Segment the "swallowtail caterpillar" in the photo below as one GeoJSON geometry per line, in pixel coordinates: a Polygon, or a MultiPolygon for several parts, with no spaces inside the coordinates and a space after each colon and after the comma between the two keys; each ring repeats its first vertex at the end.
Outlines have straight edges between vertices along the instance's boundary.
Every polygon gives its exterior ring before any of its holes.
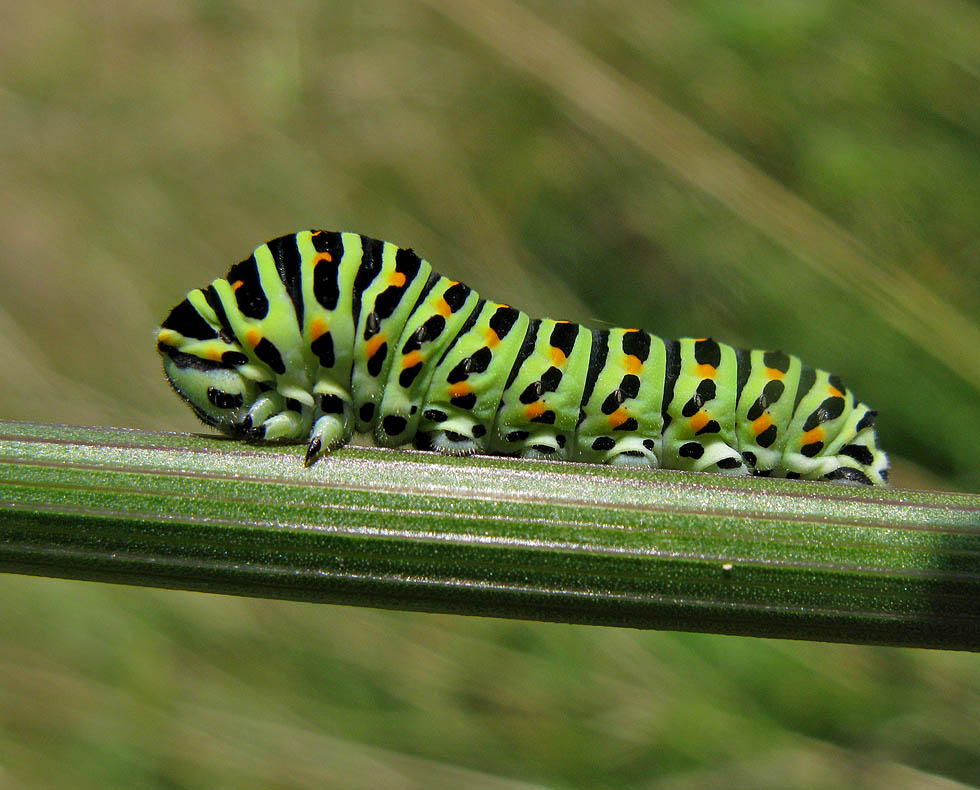
{"type": "Polygon", "coordinates": [[[834,480],[862,484],[886,484],[888,461],[876,444],[875,412],[855,398],[839,378],[780,351],[738,349],[708,338],[667,340],[639,329],[591,329],[565,321],[534,319],[518,309],[482,298],[470,287],[440,275],[410,249],[356,234],[316,230],[280,237],[262,245],[209,287],[190,291],[163,322],[156,339],[170,383],[201,420],[227,434],[247,440],[308,440],[306,464],[350,441],[353,432],[372,432],[379,446],[397,446],[412,442],[448,454],[484,453],[761,476],[834,480]]]}

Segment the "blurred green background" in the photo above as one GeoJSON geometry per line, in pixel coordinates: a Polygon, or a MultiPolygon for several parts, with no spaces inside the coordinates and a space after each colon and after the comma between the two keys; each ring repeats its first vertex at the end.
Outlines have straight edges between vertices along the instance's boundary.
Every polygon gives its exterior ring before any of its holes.
{"type": "MultiPolygon", "coordinates": [[[[601,325],[638,325],[665,336],[708,335],[746,346],[781,347],[836,373],[879,412],[880,434],[898,485],[980,491],[980,10],[957,0],[870,2],[509,2],[192,2],[5,4],[0,36],[0,418],[197,431],[200,426],[166,387],[153,346],[153,328],[188,289],[207,283],[267,238],[307,227],[354,230],[415,248],[441,270],[531,312],[601,325]]],[[[715,787],[952,787],[980,783],[980,660],[978,656],[392,613],[4,576],[0,580],[0,787],[715,787]]]]}

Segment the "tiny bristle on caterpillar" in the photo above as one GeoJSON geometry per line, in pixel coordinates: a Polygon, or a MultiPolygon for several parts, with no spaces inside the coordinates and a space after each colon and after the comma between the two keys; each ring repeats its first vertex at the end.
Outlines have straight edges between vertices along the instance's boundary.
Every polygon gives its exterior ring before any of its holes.
{"type": "Polygon", "coordinates": [[[889,461],[877,445],[874,411],[856,399],[839,378],[780,351],[739,349],[709,338],[664,339],[640,329],[591,329],[565,321],[532,318],[516,308],[484,299],[465,284],[434,273],[429,263],[410,250],[358,234],[313,230],[280,237],[262,245],[206,288],[193,290],[166,316],[156,341],[173,388],[205,423],[242,440],[307,440],[306,465],[348,442],[353,432],[372,432],[378,445],[397,446],[413,442],[450,455],[484,453],[737,474],[886,485],[889,461]]]}

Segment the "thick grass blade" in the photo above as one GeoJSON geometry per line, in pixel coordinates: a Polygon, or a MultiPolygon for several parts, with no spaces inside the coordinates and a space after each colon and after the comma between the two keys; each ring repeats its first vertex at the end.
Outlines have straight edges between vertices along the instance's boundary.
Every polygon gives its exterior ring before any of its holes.
{"type": "Polygon", "coordinates": [[[260,447],[214,438],[124,430],[0,422],[0,571],[276,598],[503,617],[847,642],[980,650],[980,496],[899,490],[483,457],[448,459],[431,453],[348,447],[305,470],[300,447],[260,447]]]}

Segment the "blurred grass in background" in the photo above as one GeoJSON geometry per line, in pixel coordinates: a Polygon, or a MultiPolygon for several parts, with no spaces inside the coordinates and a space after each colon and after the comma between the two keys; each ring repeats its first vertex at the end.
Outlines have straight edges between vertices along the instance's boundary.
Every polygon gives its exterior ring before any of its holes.
{"type": "MultiPolygon", "coordinates": [[[[11,4],[0,29],[0,372],[0,418],[197,431],[200,426],[165,386],[153,344],[153,327],[189,288],[208,283],[266,238],[310,227],[354,230],[415,248],[441,270],[533,313],[606,325],[638,325],[666,336],[709,335],[744,346],[781,347],[836,372],[874,408],[900,485],[980,491],[980,350],[973,341],[980,329],[980,11],[961,2],[531,2],[323,3],[99,3],[11,4]]],[[[977,656],[468,619],[251,600],[0,576],[0,786],[153,787],[445,786],[520,787],[524,785],[710,787],[722,781],[757,787],[943,787],[980,782],[980,663],[977,656]]]]}

